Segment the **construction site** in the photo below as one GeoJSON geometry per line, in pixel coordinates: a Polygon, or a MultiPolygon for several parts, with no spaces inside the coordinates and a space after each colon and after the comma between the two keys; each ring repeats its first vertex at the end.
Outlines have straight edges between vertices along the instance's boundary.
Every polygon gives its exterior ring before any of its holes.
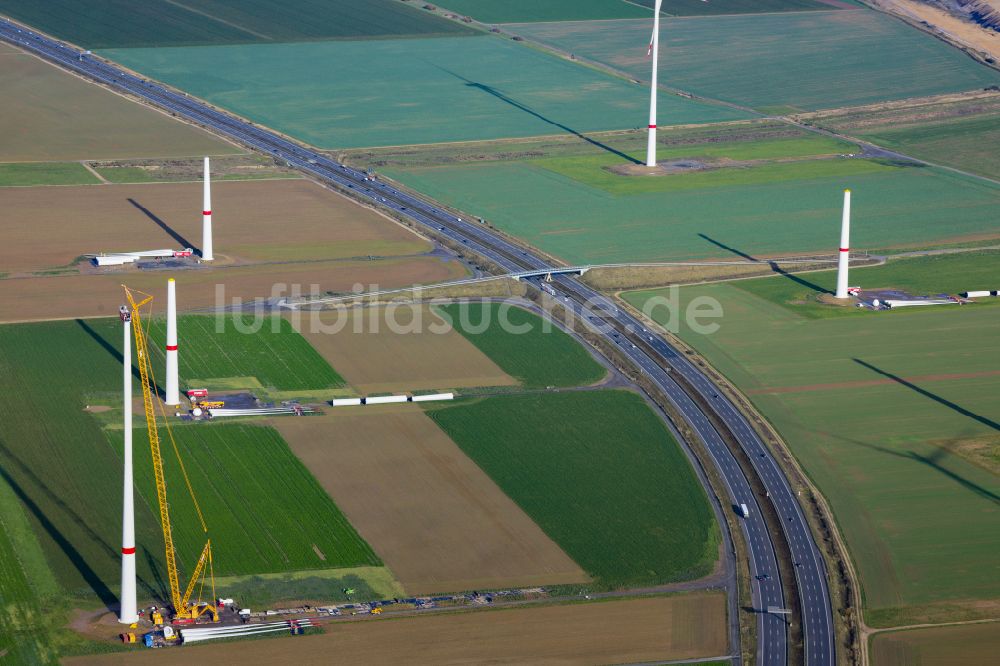
{"type": "Polygon", "coordinates": [[[393,0],[257,3],[151,1],[137,12],[110,1],[84,11],[69,1],[0,0],[0,124],[9,130],[0,158],[0,390],[19,399],[0,403],[0,659],[33,666],[319,662],[338,656],[419,663],[703,663],[720,666],[946,665],[933,635],[967,636],[970,656],[988,653],[987,629],[1000,613],[996,549],[998,340],[996,157],[984,148],[997,133],[997,66],[920,27],[859,3],[822,0],[491,3],[465,0],[443,7],[393,0]]]}

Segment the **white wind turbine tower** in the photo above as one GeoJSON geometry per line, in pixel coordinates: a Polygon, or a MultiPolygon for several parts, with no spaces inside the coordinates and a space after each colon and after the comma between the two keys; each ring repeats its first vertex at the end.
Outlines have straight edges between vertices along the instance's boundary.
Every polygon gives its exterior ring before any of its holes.
{"type": "Polygon", "coordinates": [[[136,582],[133,486],[132,449],[132,408],[131,313],[124,305],[120,309],[120,316],[123,326],[123,433],[124,437],[123,460],[124,465],[123,488],[121,591],[119,622],[125,624],[132,624],[138,621],[136,582]]]}
{"type": "Polygon", "coordinates": [[[654,11],[654,26],[647,56],[652,56],[652,66],[649,121],[648,128],[648,137],[646,167],[656,167],[656,130],[657,84],[659,35],[660,12],[662,0],[656,0],[654,11]]]}

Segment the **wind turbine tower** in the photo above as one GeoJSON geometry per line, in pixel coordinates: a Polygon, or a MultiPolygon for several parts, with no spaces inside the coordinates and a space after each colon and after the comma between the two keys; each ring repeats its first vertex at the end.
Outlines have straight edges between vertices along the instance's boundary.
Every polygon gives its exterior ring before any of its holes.
{"type": "Polygon", "coordinates": [[[169,406],[180,406],[178,367],[177,313],[176,296],[176,286],[174,278],[169,278],[167,294],[167,324],[165,349],[166,371],[165,404],[169,406]]]}
{"type": "Polygon", "coordinates": [[[848,298],[848,275],[850,247],[849,249],[851,206],[851,189],[845,189],[842,217],[842,223],[841,240],[839,250],[837,285],[835,297],[839,299],[844,299],[848,298]]]}
{"type": "Polygon", "coordinates": [[[121,591],[119,623],[132,624],[138,621],[136,582],[132,454],[132,401],[131,314],[124,304],[120,309],[120,317],[123,324],[123,366],[124,448],[123,457],[124,465],[123,494],[121,591]]]}
{"type": "Polygon", "coordinates": [[[646,167],[656,167],[656,134],[657,84],[660,13],[662,0],[656,0],[654,11],[654,27],[648,53],[652,58],[652,66],[650,100],[650,108],[648,128],[648,137],[646,167]]]}
{"type": "Polygon", "coordinates": [[[203,221],[203,235],[201,257],[202,261],[214,261],[213,246],[212,219],[211,202],[210,167],[209,157],[205,156],[204,161],[203,221]]]}

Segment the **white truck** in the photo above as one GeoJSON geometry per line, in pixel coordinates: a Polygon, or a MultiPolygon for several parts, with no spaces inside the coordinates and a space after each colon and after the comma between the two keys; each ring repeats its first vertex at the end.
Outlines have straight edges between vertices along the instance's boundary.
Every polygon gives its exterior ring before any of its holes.
{"type": "Polygon", "coordinates": [[[741,503],[739,506],[740,515],[744,518],[749,518],[749,511],[748,507],[746,503],[741,503]]]}

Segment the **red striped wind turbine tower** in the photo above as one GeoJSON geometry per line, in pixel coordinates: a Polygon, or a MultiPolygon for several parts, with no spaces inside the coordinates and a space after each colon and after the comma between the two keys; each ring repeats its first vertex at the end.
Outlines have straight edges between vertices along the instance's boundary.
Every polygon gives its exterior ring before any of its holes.
{"type": "Polygon", "coordinates": [[[654,26],[647,56],[652,58],[652,66],[649,119],[648,128],[648,137],[646,167],[656,167],[656,134],[657,82],[660,12],[662,0],[656,0],[654,11],[654,26]]]}
{"type": "Polygon", "coordinates": [[[845,299],[849,297],[848,288],[848,276],[850,247],[849,249],[851,206],[851,189],[845,189],[843,206],[841,240],[839,250],[837,285],[835,297],[839,299],[845,299]]]}
{"type": "Polygon", "coordinates": [[[211,201],[210,168],[209,157],[204,157],[204,189],[203,212],[203,235],[201,257],[202,261],[214,261],[212,237],[212,220],[211,201]]]}
{"type": "Polygon", "coordinates": [[[138,621],[136,585],[133,486],[132,451],[132,403],[131,314],[124,304],[120,309],[120,316],[124,329],[123,366],[124,447],[123,454],[124,469],[123,488],[122,540],[122,560],[119,622],[123,624],[132,624],[138,621]]]}
{"type": "Polygon", "coordinates": [[[165,405],[176,406],[180,405],[178,369],[177,309],[176,300],[176,287],[174,278],[169,278],[167,294],[167,325],[165,351],[166,363],[165,405]]]}

